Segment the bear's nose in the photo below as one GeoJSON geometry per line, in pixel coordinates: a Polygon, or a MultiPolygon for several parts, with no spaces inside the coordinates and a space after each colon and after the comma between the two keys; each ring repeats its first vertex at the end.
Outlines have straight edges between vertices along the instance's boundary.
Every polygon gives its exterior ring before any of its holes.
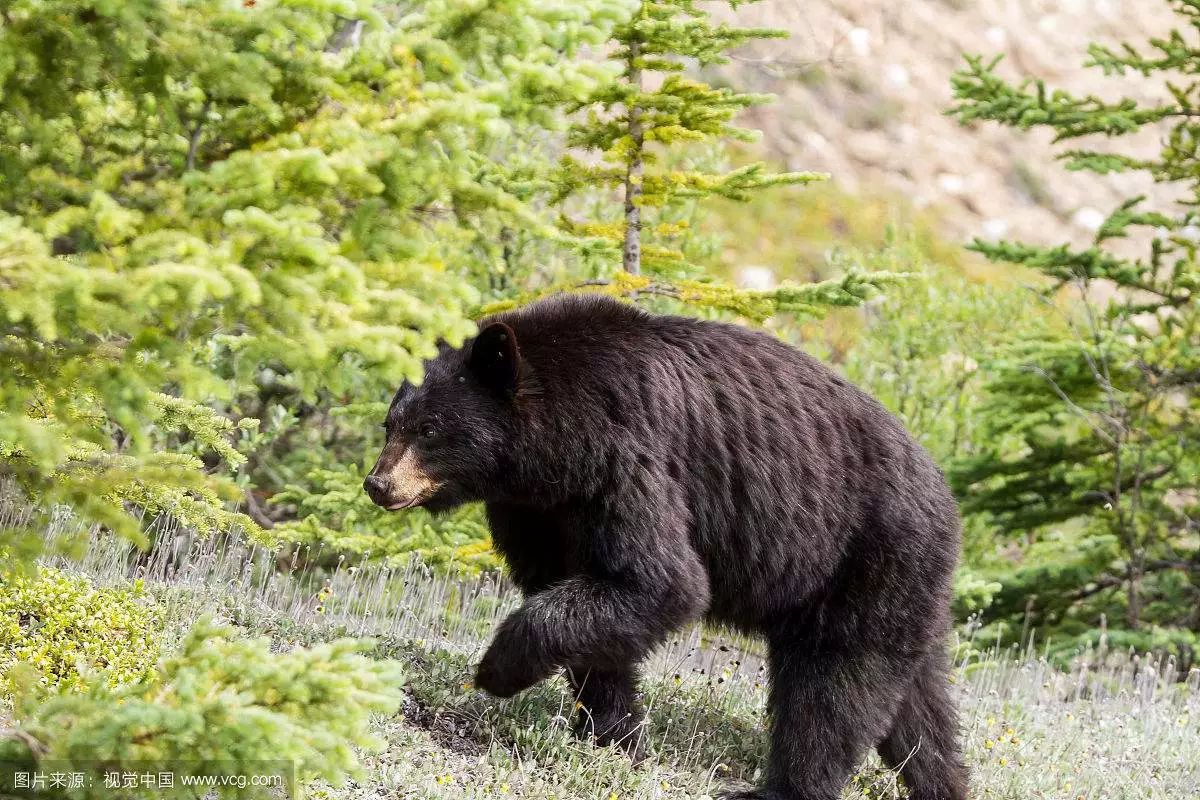
{"type": "Polygon", "coordinates": [[[387,480],[373,474],[369,474],[364,481],[364,489],[374,503],[383,505],[388,486],[387,480]]]}

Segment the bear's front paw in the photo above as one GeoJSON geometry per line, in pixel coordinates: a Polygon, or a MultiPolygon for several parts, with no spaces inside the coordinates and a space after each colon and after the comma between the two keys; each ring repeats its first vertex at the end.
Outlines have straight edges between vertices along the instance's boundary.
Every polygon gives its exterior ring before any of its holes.
{"type": "Polygon", "coordinates": [[[519,652],[498,639],[488,649],[478,667],[475,685],[491,694],[501,698],[508,698],[550,677],[553,673],[553,665],[538,663],[532,660],[524,653],[519,652]]]}

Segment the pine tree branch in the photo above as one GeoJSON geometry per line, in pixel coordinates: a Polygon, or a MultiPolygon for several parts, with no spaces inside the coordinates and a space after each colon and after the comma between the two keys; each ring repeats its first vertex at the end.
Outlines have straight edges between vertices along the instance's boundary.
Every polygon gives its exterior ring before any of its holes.
{"type": "Polygon", "coordinates": [[[211,105],[211,98],[206,98],[202,105],[196,120],[189,134],[189,144],[186,157],[186,171],[192,171],[195,167],[196,158],[203,126],[211,105]]]}
{"type": "Polygon", "coordinates": [[[1137,365],[1142,371],[1154,377],[1160,386],[1171,387],[1178,387],[1200,385],[1200,369],[1184,370],[1179,371],[1164,369],[1158,366],[1140,360],[1137,365]]]}
{"type": "Polygon", "coordinates": [[[14,727],[5,727],[0,729],[0,740],[12,740],[19,741],[35,759],[43,757],[50,748],[27,731],[14,727]]]}
{"type": "Polygon", "coordinates": [[[1200,561],[1196,560],[1189,561],[1179,560],[1160,559],[1146,562],[1144,570],[1152,572],[1171,570],[1177,570],[1200,573],[1200,561]]]}
{"type": "Polygon", "coordinates": [[[1037,365],[1032,364],[1024,366],[1026,370],[1044,379],[1052,390],[1067,407],[1081,419],[1085,421],[1096,434],[1111,446],[1117,446],[1118,442],[1107,430],[1093,423],[1092,419],[1093,415],[1104,417],[1110,425],[1119,426],[1119,422],[1110,416],[1088,411],[1077,404],[1061,387],[1051,374],[1047,370],[1037,365]]]}
{"type": "Polygon", "coordinates": [[[1123,586],[1126,580],[1124,577],[1118,577],[1107,574],[1101,574],[1096,580],[1091,582],[1093,585],[1080,589],[1070,595],[1067,600],[1067,605],[1086,599],[1106,590],[1123,586]]]}
{"type": "Polygon", "coordinates": [[[257,524],[265,530],[272,530],[275,526],[275,522],[265,511],[254,494],[253,490],[248,489],[244,494],[246,503],[247,515],[257,524]]]}
{"type": "MultiPolygon", "coordinates": [[[[1069,602],[1077,602],[1097,594],[1105,590],[1122,586],[1128,582],[1128,576],[1115,576],[1104,572],[1093,581],[1089,581],[1089,585],[1078,590],[1070,595],[1069,602]]],[[[1174,570],[1200,573],[1200,562],[1193,562],[1178,560],[1157,559],[1145,563],[1140,570],[1142,575],[1174,570]]]]}

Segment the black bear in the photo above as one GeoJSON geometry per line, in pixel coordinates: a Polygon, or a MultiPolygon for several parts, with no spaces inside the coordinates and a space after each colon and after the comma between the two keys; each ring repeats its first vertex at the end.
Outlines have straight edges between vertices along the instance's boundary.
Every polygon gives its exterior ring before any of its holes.
{"type": "Polygon", "coordinates": [[[704,619],[765,637],[769,649],[771,749],[762,787],[734,797],[779,800],[833,800],[872,745],[901,774],[913,799],[963,800],[967,790],[947,676],[948,608],[960,537],[956,505],[936,465],[886,409],[817,360],[765,334],[734,325],[649,313],[604,296],[568,294],[483,320],[477,337],[458,350],[445,347],[427,364],[424,382],[399,389],[386,416],[386,445],[364,484],[373,502],[392,510],[423,505],[433,510],[483,500],[494,539],[526,601],[501,626],[478,668],[478,687],[508,698],[565,668],[583,704],[580,728],[603,742],[637,739],[642,718],[636,688],[637,664],[679,627],[704,619]]]}

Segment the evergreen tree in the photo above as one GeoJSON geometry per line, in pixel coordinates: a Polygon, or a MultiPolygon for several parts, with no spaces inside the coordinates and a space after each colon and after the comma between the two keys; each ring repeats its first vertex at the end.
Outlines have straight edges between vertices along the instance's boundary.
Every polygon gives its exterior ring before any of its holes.
{"type": "MultiPolygon", "coordinates": [[[[0,532],[0,595],[18,591],[9,571],[33,565],[49,517],[65,505],[83,520],[143,543],[142,515],[167,514],[198,533],[237,527],[261,535],[254,521],[230,510],[232,503],[307,477],[308,469],[366,457],[380,402],[402,379],[416,380],[439,339],[459,343],[472,332],[478,276],[494,269],[481,242],[506,226],[549,241],[562,235],[529,201],[526,175],[492,158],[524,135],[562,118],[561,105],[585,96],[602,67],[570,57],[581,45],[603,42],[621,7],[605,0],[561,5],[521,1],[425,3],[419,11],[350,0],[229,3],[224,0],[20,0],[0,8],[0,487],[7,501],[14,488],[32,513],[0,532]],[[373,402],[371,425],[342,442],[334,411],[352,401],[373,402]]],[[[204,759],[295,758],[306,774],[337,778],[354,766],[352,745],[368,743],[368,712],[394,710],[399,697],[393,664],[367,662],[353,642],[282,655],[203,625],[153,676],[133,684],[98,679],[82,696],[22,696],[16,727],[0,733],[0,756],[22,760],[57,758],[155,759],[182,756],[202,741],[204,759]]],[[[2,620],[9,635],[23,641],[40,620],[16,610],[2,620]]]]}
{"type": "MultiPolygon", "coordinates": [[[[392,5],[329,0],[244,4],[210,0],[116,4],[83,0],[26,0],[5,7],[0,39],[0,356],[0,477],[17,484],[39,509],[66,503],[77,514],[138,540],[142,535],[130,509],[171,514],[197,530],[256,524],[228,510],[227,502],[266,496],[336,462],[360,461],[372,447],[354,417],[340,429],[332,411],[356,399],[377,403],[403,379],[417,380],[438,339],[459,343],[471,330],[480,274],[493,270],[485,245],[503,225],[543,239],[561,236],[527,201],[528,176],[495,161],[495,153],[561,117],[561,105],[585,96],[602,67],[570,58],[581,45],[602,42],[623,6],[605,0],[561,5],[528,2],[432,3],[405,15],[392,5]]],[[[13,552],[35,548],[40,539],[9,531],[2,544],[13,552]]]]}
{"type": "Polygon", "coordinates": [[[1031,624],[1092,638],[1102,618],[1126,631],[1109,637],[1143,646],[1169,644],[1188,652],[1200,642],[1200,512],[1197,478],[1200,473],[1200,270],[1196,260],[1200,237],[1200,157],[1193,143],[1200,139],[1200,49],[1200,0],[1172,2],[1187,29],[1138,47],[1092,45],[1089,64],[1115,77],[1129,72],[1163,80],[1165,100],[1155,102],[1079,97],[1032,80],[1014,84],[997,75],[997,62],[972,57],[953,80],[957,103],[952,112],[965,124],[992,121],[1022,129],[1046,127],[1062,142],[1098,133],[1116,139],[1156,125],[1166,126],[1159,154],[1149,158],[1079,147],[1061,153],[1066,169],[1101,174],[1142,171],[1176,192],[1177,206],[1154,209],[1135,196],[1114,209],[1085,248],[976,240],[971,247],[994,261],[1021,265],[1049,277],[1049,294],[1074,291],[1065,331],[1048,325],[1024,332],[990,364],[986,420],[977,452],[951,469],[966,512],[983,515],[1025,545],[1027,557],[1016,570],[1004,569],[999,576],[1003,586],[991,613],[1014,624],[1026,609],[1033,613],[1031,624]]]}
{"type": "Polygon", "coordinates": [[[613,31],[614,50],[610,57],[620,65],[620,79],[602,87],[587,100],[600,110],[572,130],[571,145],[600,153],[602,164],[585,168],[577,159],[568,158],[564,165],[573,177],[594,185],[620,187],[624,215],[621,223],[622,268],[632,276],[641,273],[644,261],[648,269],[668,267],[683,255],[667,247],[642,248],[643,208],[660,208],[682,198],[700,198],[717,195],[741,200],[751,191],[774,185],[805,183],[825,177],[811,172],[769,174],[761,163],[721,174],[687,167],[677,170],[657,168],[664,150],[682,143],[692,144],[729,139],[752,140],[752,132],[732,125],[733,118],[745,108],[770,101],[770,96],[718,88],[683,74],[687,60],[701,68],[728,62],[726,52],[756,39],[786,36],[782,31],[713,24],[709,12],[692,0],[667,0],[663,2],[638,2],[630,19],[613,31]],[[657,78],[657,89],[646,86],[657,78]]]}
{"type": "Polygon", "coordinates": [[[844,277],[816,284],[746,292],[705,280],[702,265],[690,262],[687,248],[676,243],[690,227],[690,215],[680,209],[716,196],[743,201],[753,192],[773,186],[810,183],[827,177],[817,172],[772,173],[760,162],[729,170],[719,168],[728,142],[754,140],[754,132],[734,125],[734,117],[748,107],[770,101],[770,96],[714,86],[684,72],[726,63],[728,51],[755,40],[783,36],[783,31],[713,23],[709,10],[693,0],[633,3],[630,14],[612,30],[608,60],[617,69],[612,80],[598,83],[576,106],[577,118],[567,135],[568,152],[562,157],[553,198],[561,212],[560,224],[574,240],[590,275],[568,275],[546,286],[536,286],[484,306],[486,313],[511,307],[551,292],[583,288],[629,298],[658,299],[712,313],[727,313],[760,322],[780,312],[819,318],[835,306],[853,306],[898,278],[894,273],[851,270],[844,277]],[[582,214],[577,213],[580,197],[587,197],[582,214]]]}

